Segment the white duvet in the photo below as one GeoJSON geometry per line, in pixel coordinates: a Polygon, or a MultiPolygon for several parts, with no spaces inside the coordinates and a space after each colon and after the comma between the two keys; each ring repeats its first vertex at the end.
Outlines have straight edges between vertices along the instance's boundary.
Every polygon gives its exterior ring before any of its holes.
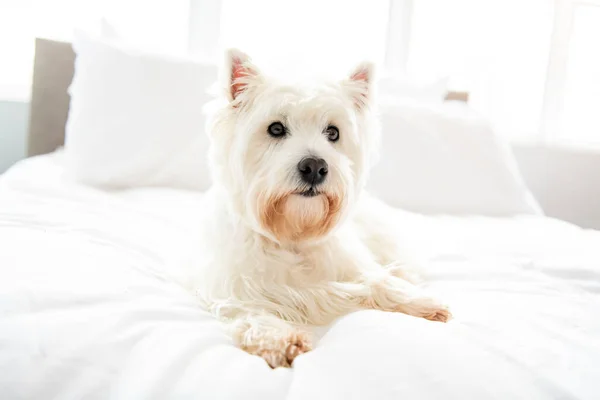
{"type": "Polygon", "coordinates": [[[446,325],[398,314],[366,310],[346,316],[320,332],[315,350],[295,360],[293,368],[271,370],[264,361],[235,348],[216,321],[200,309],[194,297],[178,284],[180,266],[193,264],[195,243],[201,222],[202,194],[164,189],[142,189],[110,193],[70,183],[63,177],[58,154],[24,161],[0,178],[0,399],[526,399],[600,399],[600,232],[582,230],[564,222],[536,216],[497,219],[478,217],[426,217],[398,211],[396,217],[406,246],[427,261],[428,286],[449,303],[456,318],[446,325]]]}

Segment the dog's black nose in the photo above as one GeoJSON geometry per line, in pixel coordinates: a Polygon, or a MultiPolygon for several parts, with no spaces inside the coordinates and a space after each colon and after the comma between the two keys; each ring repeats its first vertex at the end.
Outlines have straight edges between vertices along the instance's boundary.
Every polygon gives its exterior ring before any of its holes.
{"type": "Polygon", "coordinates": [[[325,160],[318,158],[310,157],[306,157],[301,160],[297,165],[302,181],[308,184],[313,185],[317,185],[323,182],[328,172],[328,166],[325,160]]]}

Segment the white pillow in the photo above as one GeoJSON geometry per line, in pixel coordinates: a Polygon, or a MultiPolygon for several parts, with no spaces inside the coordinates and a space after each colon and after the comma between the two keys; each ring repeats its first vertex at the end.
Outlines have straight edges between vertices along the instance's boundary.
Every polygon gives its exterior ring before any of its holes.
{"type": "Polygon", "coordinates": [[[76,53],[74,80],[70,88],[71,101],[65,139],[65,159],[67,170],[75,179],[88,184],[116,188],[139,186],[165,186],[203,190],[209,187],[210,181],[206,160],[208,141],[205,131],[205,118],[202,112],[203,105],[211,98],[206,91],[217,79],[217,67],[187,59],[143,52],[110,43],[78,31],[74,36],[73,46],[76,53]]]}
{"type": "Polygon", "coordinates": [[[369,190],[391,205],[422,213],[475,214],[500,216],[527,213],[541,213],[541,209],[525,185],[512,154],[507,146],[497,138],[488,121],[458,102],[449,102],[441,104],[424,103],[409,99],[398,99],[381,104],[383,143],[380,161],[374,168],[369,183],[369,190]]]}

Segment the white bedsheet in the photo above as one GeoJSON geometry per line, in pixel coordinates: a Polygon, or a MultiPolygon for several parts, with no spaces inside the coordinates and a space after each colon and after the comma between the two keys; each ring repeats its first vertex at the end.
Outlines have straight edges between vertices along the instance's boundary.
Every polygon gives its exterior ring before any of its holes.
{"type": "Polygon", "coordinates": [[[321,337],[313,351],[296,359],[293,369],[270,369],[264,361],[235,348],[216,321],[199,309],[194,297],[174,281],[177,269],[195,258],[194,247],[201,221],[202,194],[156,188],[109,193],[67,182],[63,177],[58,154],[26,160],[0,178],[0,399],[11,399],[381,399],[600,399],[600,233],[544,217],[489,218],[477,217],[425,217],[399,211],[396,217],[405,243],[427,261],[428,285],[450,304],[456,318],[447,325],[401,315],[366,310],[349,315],[320,331],[321,337]]]}

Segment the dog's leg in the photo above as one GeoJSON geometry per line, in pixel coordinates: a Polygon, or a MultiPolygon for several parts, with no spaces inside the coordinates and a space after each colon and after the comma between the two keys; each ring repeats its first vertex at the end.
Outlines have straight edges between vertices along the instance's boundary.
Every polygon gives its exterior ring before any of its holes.
{"type": "Polygon", "coordinates": [[[290,367],[297,356],[311,350],[311,334],[306,331],[299,329],[277,317],[266,314],[255,314],[249,313],[235,318],[231,324],[234,341],[240,348],[251,354],[262,357],[272,368],[281,367],[290,367]]]}
{"type": "Polygon", "coordinates": [[[403,279],[397,277],[378,267],[377,271],[367,270],[356,276],[355,280],[343,282],[331,282],[321,287],[294,289],[286,291],[288,296],[300,299],[311,299],[311,307],[304,307],[308,322],[319,325],[326,324],[336,317],[360,309],[369,308],[392,312],[399,312],[434,321],[447,322],[451,317],[448,307],[419,287],[403,279]]]}
{"type": "Polygon", "coordinates": [[[419,287],[405,280],[392,275],[389,271],[380,269],[376,271],[364,271],[355,281],[347,282],[330,282],[325,289],[313,290],[306,288],[293,291],[301,297],[313,299],[313,304],[320,305],[308,315],[311,322],[321,324],[327,321],[327,317],[337,316],[363,308],[377,309],[392,312],[399,312],[434,321],[447,322],[451,317],[448,307],[440,301],[419,287]]]}
{"type": "Polygon", "coordinates": [[[405,280],[392,275],[372,277],[366,275],[364,279],[371,289],[371,294],[362,305],[368,308],[379,309],[384,311],[399,312],[414,316],[423,318],[434,321],[447,322],[451,317],[448,307],[440,301],[426,293],[423,289],[405,280]]]}

